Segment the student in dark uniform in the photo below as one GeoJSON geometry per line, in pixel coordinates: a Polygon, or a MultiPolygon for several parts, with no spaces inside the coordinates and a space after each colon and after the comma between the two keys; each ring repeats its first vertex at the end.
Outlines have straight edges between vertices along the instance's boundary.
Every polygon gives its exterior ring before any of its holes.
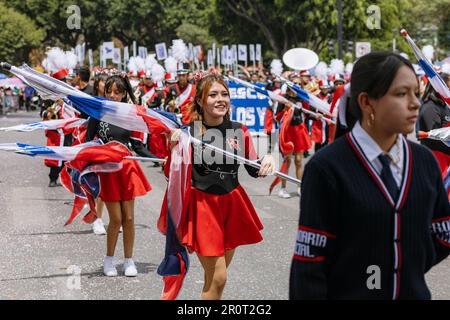
{"type": "MultiPolygon", "coordinates": [[[[211,160],[209,152],[203,152],[201,148],[193,147],[193,160],[191,180],[192,186],[190,191],[187,224],[183,229],[182,242],[191,252],[196,252],[204,271],[205,279],[202,294],[202,299],[220,299],[227,279],[227,270],[232,260],[236,247],[241,245],[259,243],[262,239],[260,231],[263,227],[248,196],[238,181],[238,172],[239,164],[235,161],[220,156],[211,160]]],[[[228,86],[220,75],[213,74],[207,74],[199,81],[194,103],[190,104],[189,115],[193,121],[190,125],[192,135],[205,142],[255,161],[258,158],[253,146],[250,134],[244,125],[230,120],[230,96],[228,86]]],[[[273,157],[267,154],[262,160],[261,170],[245,165],[247,171],[252,177],[265,176],[274,170],[273,157]]],[[[166,224],[166,206],[163,207],[158,224],[159,229],[164,232],[166,224]]],[[[169,160],[166,166],[170,166],[169,160]]]]}
{"type": "MultiPolygon", "coordinates": [[[[139,196],[143,196],[152,189],[138,163],[134,160],[124,160],[122,169],[118,172],[106,173],[100,173],[101,188],[100,197],[104,202],[108,210],[109,216],[109,223],[107,233],[107,252],[104,262],[104,274],[107,276],[117,276],[117,271],[114,265],[114,254],[120,227],[123,226],[124,249],[125,260],[124,265],[125,276],[137,276],[137,271],[132,258],[135,234],[134,223],[134,199],[139,196]]],[[[135,140],[131,139],[132,132],[105,122],[90,118],[86,136],[86,141],[91,141],[96,136],[105,143],[112,141],[116,141],[121,143],[128,147],[132,147],[139,155],[153,157],[143,145],[135,140]]],[[[114,75],[107,79],[105,85],[105,97],[118,102],[127,102],[130,98],[135,104],[135,100],[131,86],[126,76],[114,75]]]]}
{"type": "Polygon", "coordinates": [[[289,295],[291,299],[431,299],[430,292],[425,281],[425,274],[435,265],[447,257],[450,251],[450,208],[438,165],[431,152],[427,148],[407,140],[404,136],[413,132],[420,104],[418,98],[419,84],[411,63],[399,55],[389,52],[374,52],[364,56],[357,61],[352,72],[350,104],[348,108],[356,120],[347,133],[316,153],[306,166],[302,183],[301,212],[295,249],[291,270],[289,295]]]}

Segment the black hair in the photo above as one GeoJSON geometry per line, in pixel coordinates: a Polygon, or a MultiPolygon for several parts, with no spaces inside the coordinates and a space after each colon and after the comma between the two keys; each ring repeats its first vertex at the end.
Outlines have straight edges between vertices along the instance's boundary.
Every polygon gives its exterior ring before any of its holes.
{"type": "MultiPolygon", "coordinates": [[[[94,77],[94,86],[93,84],[94,90],[94,94],[95,96],[99,96],[99,85],[100,81],[102,81],[106,83],[106,81],[108,77],[108,75],[104,74],[99,74],[94,77]]],[[[103,94],[104,96],[104,93],[103,94]]]]}
{"type": "Polygon", "coordinates": [[[388,91],[399,69],[403,66],[407,66],[415,73],[414,69],[410,61],[396,53],[390,52],[372,52],[362,57],[356,62],[352,71],[351,78],[350,99],[347,107],[348,111],[347,124],[350,130],[357,121],[362,119],[362,112],[358,103],[358,97],[362,92],[366,92],[371,99],[378,99],[384,96],[388,91]]]}
{"type": "MultiPolygon", "coordinates": [[[[424,91],[422,98],[423,102],[425,103],[431,100],[432,101],[436,104],[442,106],[446,106],[446,103],[442,98],[436,91],[431,84],[429,81],[424,91]]],[[[441,77],[444,81],[446,85],[450,80],[450,75],[446,73],[441,73],[441,77]]]]}
{"type": "Polygon", "coordinates": [[[115,75],[108,77],[105,83],[105,96],[108,91],[112,86],[115,83],[117,88],[120,92],[125,93],[124,97],[121,102],[128,102],[128,96],[134,104],[136,103],[136,99],[133,92],[132,87],[128,78],[126,74],[123,75],[115,75]]]}
{"type": "Polygon", "coordinates": [[[80,76],[81,81],[85,82],[89,82],[90,78],[90,71],[88,67],[83,67],[78,68],[76,72],[76,74],[80,76]]]}

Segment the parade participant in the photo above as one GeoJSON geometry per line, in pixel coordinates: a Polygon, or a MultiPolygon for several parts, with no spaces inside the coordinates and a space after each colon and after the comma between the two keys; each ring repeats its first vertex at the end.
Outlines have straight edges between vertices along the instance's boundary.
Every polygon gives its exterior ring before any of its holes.
{"type": "MultiPolygon", "coordinates": [[[[226,159],[221,156],[212,159],[205,153],[200,146],[193,146],[193,159],[187,218],[187,223],[182,229],[181,241],[191,253],[196,252],[204,271],[204,277],[205,281],[201,295],[202,299],[221,299],[227,278],[227,272],[237,247],[241,245],[259,243],[262,239],[260,231],[263,227],[248,196],[240,185],[238,179],[238,172],[239,164],[234,160],[226,159]]],[[[213,73],[206,73],[197,84],[198,89],[194,101],[189,107],[189,111],[191,118],[190,129],[193,136],[207,143],[253,160],[257,159],[249,132],[244,125],[230,120],[230,94],[227,84],[220,75],[213,73]]],[[[265,176],[273,171],[273,157],[267,154],[262,160],[262,165],[260,170],[245,165],[246,170],[252,177],[265,176]]],[[[167,206],[163,205],[160,218],[158,222],[158,228],[164,233],[166,229],[167,206]]],[[[171,140],[176,136],[178,131],[173,131],[171,140]]],[[[170,160],[165,166],[170,169],[170,160]]]]}
{"type": "MultiPolygon", "coordinates": [[[[311,125],[311,138],[314,143],[314,148],[315,152],[316,152],[326,145],[328,144],[329,127],[326,121],[320,118],[320,119],[310,119],[311,125]]],[[[319,82],[319,87],[320,91],[317,96],[318,98],[327,102],[327,103],[331,103],[330,86],[321,80],[319,82]]],[[[314,107],[311,110],[317,112],[314,107]]]]}
{"type": "Polygon", "coordinates": [[[177,76],[178,82],[174,85],[170,86],[167,93],[166,102],[169,105],[172,101],[175,105],[175,108],[181,112],[182,116],[182,123],[186,124],[190,123],[189,114],[189,110],[188,106],[192,103],[196,93],[196,89],[195,85],[188,82],[188,71],[189,65],[186,63],[182,63],[183,67],[177,70],[177,76]]]}
{"type": "MultiPolygon", "coordinates": [[[[307,151],[311,148],[312,144],[306,124],[309,118],[308,116],[297,109],[294,109],[291,121],[286,130],[286,140],[293,143],[294,147],[293,153],[296,170],[296,176],[300,181],[303,174],[302,162],[303,158],[303,153],[307,151]]],[[[284,97],[293,103],[288,105],[279,104],[276,116],[277,121],[281,121],[281,120],[288,108],[292,108],[294,104],[302,103],[300,99],[292,89],[288,88],[284,97]]],[[[278,196],[282,198],[291,198],[290,194],[286,190],[286,180],[281,180],[281,187],[278,196]]],[[[301,78],[298,74],[294,74],[291,78],[292,82],[297,85],[301,85],[301,78]]],[[[286,170],[289,170],[292,156],[290,155],[284,155],[284,160],[286,163],[286,170]]],[[[300,195],[300,189],[299,187],[296,194],[300,195]]]]}
{"type": "MultiPolygon", "coordinates": [[[[422,98],[424,102],[420,109],[418,120],[418,130],[427,132],[431,130],[450,126],[450,109],[445,102],[433,88],[429,82],[422,98]]],[[[450,164],[450,147],[441,141],[433,139],[423,139],[420,143],[431,149],[439,163],[443,177],[445,177],[450,164]]],[[[450,74],[442,74],[441,76],[448,86],[450,82],[450,74]]]]}
{"type": "Polygon", "coordinates": [[[432,154],[425,148],[403,137],[413,132],[420,104],[417,97],[419,88],[413,65],[406,59],[392,52],[374,52],[361,57],[355,64],[351,78],[351,94],[349,108],[357,123],[348,125],[350,132],[342,136],[313,156],[306,166],[302,184],[301,212],[295,249],[291,270],[289,295],[291,299],[431,299],[430,292],[425,281],[425,273],[449,255],[450,247],[450,208],[438,165],[432,154]]]}
{"type": "MultiPolygon", "coordinates": [[[[97,218],[92,224],[94,234],[99,235],[104,235],[107,233],[102,219],[104,207],[105,205],[102,199],[98,197],[96,204],[97,218]]],[[[100,97],[105,97],[105,84],[108,77],[107,73],[100,73],[94,76],[93,95],[100,97]]]]}
{"type": "MultiPolygon", "coordinates": [[[[53,78],[66,82],[69,82],[68,77],[70,70],[69,68],[74,67],[76,63],[76,56],[73,60],[73,55],[69,52],[65,52],[59,48],[53,47],[47,53],[47,57],[43,60],[43,65],[53,78]]],[[[72,134],[74,130],[73,128],[69,129],[45,130],[45,135],[47,139],[47,146],[70,146],[73,142],[73,138],[72,134]]],[[[49,100],[43,100],[41,104],[41,115],[43,120],[48,120],[63,119],[62,100],[55,101],[49,100]]],[[[64,165],[63,161],[61,161],[46,159],[43,163],[48,167],[50,167],[49,180],[50,178],[49,187],[56,187],[61,185],[58,181],[59,175],[64,165]]]]}
{"type": "MultiPolygon", "coordinates": [[[[104,260],[103,271],[106,276],[117,276],[117,270],[114,264],[114,255],[120,227],[123,226],[123,231],[124,253],[125,258],[124,265],[125,276],[137,276],[137,270],[132,258],[135,235],[134,216],[134,198],[144,195],[152,189],[138,163],[134,160],[124,160],[122,169],[118,172],[106,173],[100,173],[101,188],[100,197],[105,203],[109,214],[109,222],[107,234],[107,252],[104,260]]],[[[96,136],[106,143],[110,141],[117,141],[122,143],[128,147],[130,143],[137,153],[144,156],[152,156],[141,144],[137,145],[130,139],[132,132],[113,125],[91,118],[88,125],[86,141],[91,141],[96,136]]],[[[105,85],[105,97],[114,101],[121,102],[126,102],[130,99],[136,103],[131,86],[126,75],[114,75],[107,79],[105,85]]]]}

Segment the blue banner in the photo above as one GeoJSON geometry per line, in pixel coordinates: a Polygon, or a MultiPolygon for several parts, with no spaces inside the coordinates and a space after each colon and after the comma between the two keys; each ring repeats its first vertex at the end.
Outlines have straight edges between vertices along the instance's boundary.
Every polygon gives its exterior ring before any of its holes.
{"type": "MultiPolygon", "coordinates": [[[[262,132],[264,128],[264,120],[266,111],[269,105],[269,98],[242,85],[233,82],[229,82],[230,94],[232,107],[231,111],[232,115],[231,116],[232,120],[243,123],[250,131],[258,132],[262,132]]],[[[264,88],[265,84],[260,83],[256,83],[257,86],[264,88]]]]}

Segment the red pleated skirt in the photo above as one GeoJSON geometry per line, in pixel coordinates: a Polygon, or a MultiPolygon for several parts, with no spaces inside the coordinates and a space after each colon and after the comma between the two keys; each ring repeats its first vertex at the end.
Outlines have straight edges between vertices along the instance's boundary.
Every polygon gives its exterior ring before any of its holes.
{"type": "Polygon", "coordinates": [[[194,251],[201,256],[224,256],[226,250],[231,250],[241,245],[252,244],[262,241],[262,236],[260,230],[264,229],[248,196],[240,185],[230,193],[223,195],[219,195],[209,194],[192,187],[190,194],[189,219],[186,233],[183,238],[183,241],[190,251],[194,251]]]}
{"type": "Polygon", "coordinates": [[[312,147],[312,143],[305,123],[302,123],[298,125],[289,125],[286,132],[286,141],[290,141],[294,144],[294,148],[293,153],[300,153],[304,152],[308,150],[312,147]]]}
{"type": "Polygon", "coordinates": [[[116,172],[108,173],[99,173],[101,187],[100,198],[104,201],[127,201],[132,200],[139,196],[143,196],[151,190],[151,186],[145,176],[139,164],[134,160],[124,160],[122,169],[116,172]]]}

